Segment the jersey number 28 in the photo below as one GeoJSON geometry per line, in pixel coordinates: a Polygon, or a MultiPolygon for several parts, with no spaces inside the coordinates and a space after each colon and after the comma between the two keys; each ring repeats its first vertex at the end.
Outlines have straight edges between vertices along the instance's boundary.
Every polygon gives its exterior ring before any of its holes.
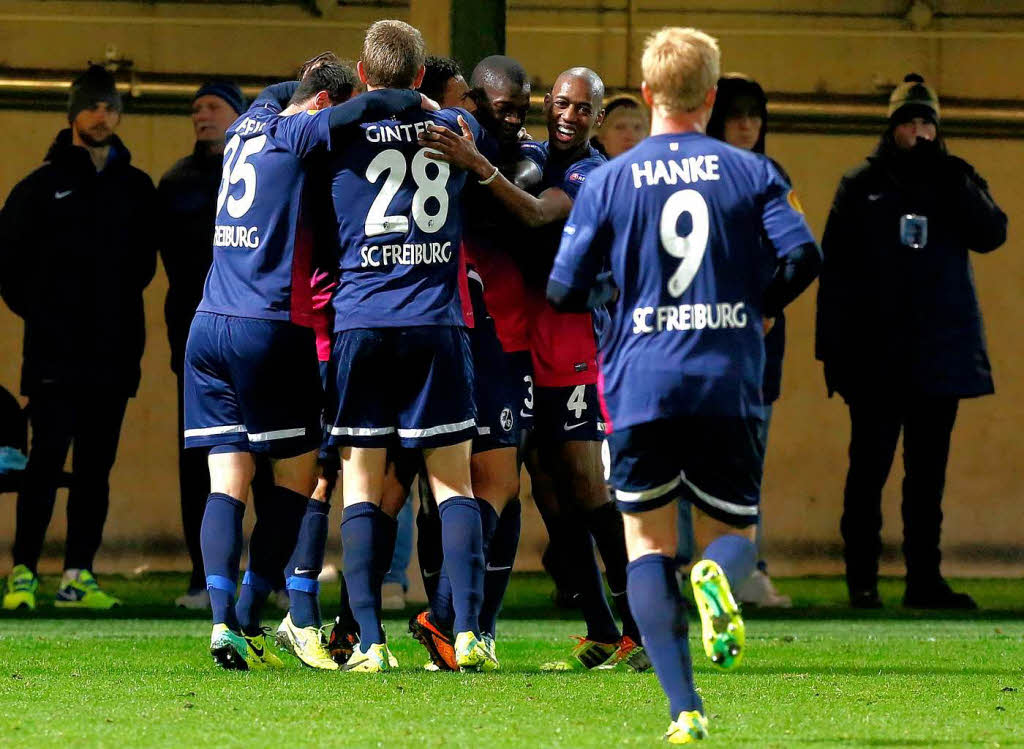
{"type": "Polygon", "coordinates": [[[662,210],[659,230],[662,247],[668,255],[682,261],[669,279],[667,285],[668,293],[675,298],[681,296],[690,285],[700,267],[706,251],[709,235],[709,215],[707,203],[704,198],[698,191],[691,189],[683,189],[672,194],[666,202],[662,210]],[[685,236],[679,236],[677,229],[678,222],[683,213],[689,213],[692,225],[691,231],[685,236]]]}
{"type": "MultiPolygon", "coordinates": [[[[411,160],[412,176],[417,188],[412,199],[411,213],[416,226],[424,233],[432,234],[440,230],[445,224],[449,208],[449,197],[446,189],[450,171],[449,164],[427,158],[425,149],[420,149],[411,160]],[[434,198],[438,204],[437,210],[431,214],[427,207],[429,198],[434,198]],[[436,172],[432,178],[428,173],[428,165],[434,165],[436,172]]],[[[366,216],[364,231],[366,237],[389,233],[408,233],[409,221],[405,215],[386,215],[391,203],[404,181],[408,168],[404,154],[396,149],[389,149],[379,153],[368,165],[366,175],[368,182],[375,183],[387,172],[386,177],[366,216]]]]}

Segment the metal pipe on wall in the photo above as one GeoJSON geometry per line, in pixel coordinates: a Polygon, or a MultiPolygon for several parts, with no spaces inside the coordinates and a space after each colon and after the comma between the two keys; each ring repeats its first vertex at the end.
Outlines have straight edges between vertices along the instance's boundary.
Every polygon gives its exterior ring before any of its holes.
{"type": "MultiPolygon", "coordinates": [[[[773,132],[812,132],[834,134],[869,134],[878,132],[885,120],[886,103],[878,96],[862,96],[768,92],[773,132]]],[[[978,100],[943,98],[943,130],[949,136],[1024,139],[1024,101],[978,100]]],[[[125,98],[128,112],[174,115],[186,113],[194,93],[204,81],[219,76],[185,75],[153,72],[131,71],[117,74],[119,89],[125,98]]],[[[0,108],[30,111],[60,111],[65,109],[70,82],[80,71],[0,68],[0,108]]],[[[247,97],[253,98],[269,83],[281,79],[277,76],[236,76],[236,80],[247,97]]],[[[536,95],[531,98],[531,124],[539,124],[544,97],[536,95]]]]}

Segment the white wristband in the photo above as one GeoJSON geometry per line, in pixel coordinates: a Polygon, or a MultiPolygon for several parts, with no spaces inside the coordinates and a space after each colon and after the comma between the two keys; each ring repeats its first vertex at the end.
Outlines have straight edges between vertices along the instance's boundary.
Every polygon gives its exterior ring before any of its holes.
{"type": "Polygon", "coordinates": [[[483,180],[479,180],[478,184],[483,185],[487,185],[496,179],[499,173],[499,169],[496,165],[493,171],[490,176],[483,180]]]}

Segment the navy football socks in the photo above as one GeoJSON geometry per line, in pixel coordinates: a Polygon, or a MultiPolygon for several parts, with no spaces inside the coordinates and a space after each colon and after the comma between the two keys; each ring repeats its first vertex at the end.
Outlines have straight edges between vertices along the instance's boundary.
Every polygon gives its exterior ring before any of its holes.
{"type": "Polygon", "coordinates": [[[454,617],[453,632],[457,634],[467,630],[479,635],[479,616],[483,595],[484,560],[483,551],[483,537],[480,508],[476,498],[454,496],[439,504],[441,520],[444,567],[451,582],[454,617]]]}
{"type": "Polygon", "coordinates": [[[236,616],[243,633],[253,636],[260,633],[262,609],[272,589],[271,581],[276,574],[277,547],[275,519],[264,515],[258,515],[249,541],[247,570],[243,578],[235,609],[236,616]]]}
{"type": "Polygon", "coordinates": [[[628,604],[626,567],[628,563],[625,543],[623,519],[621,514],[611,501],[586,513],[586,523],[595,541],[605,566],[605,572],[615,608],[622,622],[622,633],[639,644],[639,631],[628,604]]]}
{"type": "Polygon", "coordinates": [[[757,549],[754,543],[745,537],[734,534],[727,534],[717,538],[708,545],[702,558],[715,561],[723,570],[734,592],[753,572],[756,566],[757,558],[757,549]]]}
{"type": "Polygon", "coordinates": [[[379,617],[380,585],[375,586],[376,574],[374,551],[378,546],[377,536],[379,508],[371,502],[361,502],[345,507],[341,527],[344,575],[349,595],[349,602],[353,617],[358,625],[360,643],[364,649],[373,644],[383,644],[385,640],[379,617]]]}
{"type": "Polygon", "coordinates": [[[675,720],[680,712],[696,710],[703,712],[702,701],[695,688],[687,634],[688,628],[684,602],[675,579],[675,561],[670,557],[650,553],[628,564],[628,599],[635,602],[633,613],[641,631],[643,645],[652,662],[662,687],[669,699],[671,719],[675,720]]]}
{"type": "Polygon", "coordinates": [[[321,626],[319,603],[319,577],[323,565],[328,526],[329,503],[308,499],[293,553],[285,566],[285,577],[292,622],[298,628],[321,626]]]}
{"type": "Polygon", "coordinates": [[[223,623],[235,631],[239,631],[239,624],[235,614],[234,605],[242,547],[242,523],[245,507],[243,502],[221,493],[211,493],[208,498],[201,528],[201,546],[208,590],[210,594],[213,624],[223,623]]]}
{"type": "MultiPolygon", "coordinates": [[[[495,531],[487,547],[484,583],[484,597],[479,618],[481,632],[494,637],[496,632],[496,620],[501,608],[504,596],[508,586],[517,551],[521,528],[521,503],[517,498],[507,504],[497,519],[495,531]]],[[[482,520],[486,515],[484,504],[494,514],[489,504],[481,501],[482,520]]]]}

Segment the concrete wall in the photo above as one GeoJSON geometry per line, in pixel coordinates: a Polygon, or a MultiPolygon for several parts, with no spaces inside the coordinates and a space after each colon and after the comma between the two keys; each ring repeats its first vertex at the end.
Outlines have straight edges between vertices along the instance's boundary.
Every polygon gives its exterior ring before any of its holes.
{"type": "MultiPolygon", "coordinates": [[[[638,83],[638,50],[646,31],[666,23],[695,24],[716,33],[722,42],[725,70],[743,70],[759,77],[768,90],[792,93],[830,92],[871,94],[913,69],[926,74],[945,96],[1024,100],[1024,81],[1007,61],[1024,59],[1024,21],[976,16],[987,12],[1024,10],[1024,3],[942,3],[930,29],[918,32],[897,15],[905,10],[904,2],[717,2],[715,11],[672,12],[680,3],[648,0],[634,17],[632,84],[638,83]],[[976,17],[961,16],[969,5],[976,17]]],[[[297,8],[14,1],[0,5],[0,62],[12,67],[76,69],[113,44],[142,71],[284,75],[304,58],[327,47],[355,58],[364,26],[380,14],[372,9],[324,7],[324,18],[314,19],[297,8]]],[[[1024,356],[1013,342],[1021,324],[1017,303],[1024,280],[1024,243],[1019,227],[1024,201],[1019,188],[1024,152],[1020,141],[953,140],[950,149],[972,162],[989,181],[994,196],[1011,218],[1010,240],[1002,250],[974,262],[998,390],[997,396],[963,403],[954,437],[947,492],[945,534],[948,546],[959,553],[1014,550],[1024,546],[1024,478],[1017,429],[1022,417],[1024,356]]],[[[780,558],[835,552],[849,425],[841,401],[826,400],[820,368],[812,359],[813,289],[792,307],[783,389],[771,433],[765,488],[768,535],[780,558]]],[[[173,539],[179,532],[174,440],[174,394],[161,308],[167,282],[161,270],[146,293],[148,342],[139,397],[130,403],[112,486],[112,505],[107,535],[112,544],[142,547],[159,539],[173,539]]],[[[612,87],[627,85],[626,5],[597,13],[591,0],[558,0],[537,11],[512,2],[509,17],[509,48],[541,81],[550,82],[560,69],[579,63],[595,67],[612,87]]],[[[839,176],[874,147],[870,136],[770,135],[767,149],[790,171],[815,233],[819,236],[839,176]]],[[[0,195],[6,196],[16,181],[37,165],[64,118],[54,113],[0,110],[0,195]]],[[[119,131],[138,165],[156,178],[192,146],[187,117],[128,115],[119,131]]],[[[0,384],[16,390],[20,364],[21,322],[4,308],[0,310],[0,384]]],[[[899,543],[898,486],[901,470],[897,465],[885,499],[886,541],[899,543]]],[[[0,548],[13,536],[13,497],[0,497],[0,548]]],[[[534,550],[543,542],[532,513],[523,549],[534,550]]],[[[62,500],[50,538],[63,537],[62,500]]]]}

